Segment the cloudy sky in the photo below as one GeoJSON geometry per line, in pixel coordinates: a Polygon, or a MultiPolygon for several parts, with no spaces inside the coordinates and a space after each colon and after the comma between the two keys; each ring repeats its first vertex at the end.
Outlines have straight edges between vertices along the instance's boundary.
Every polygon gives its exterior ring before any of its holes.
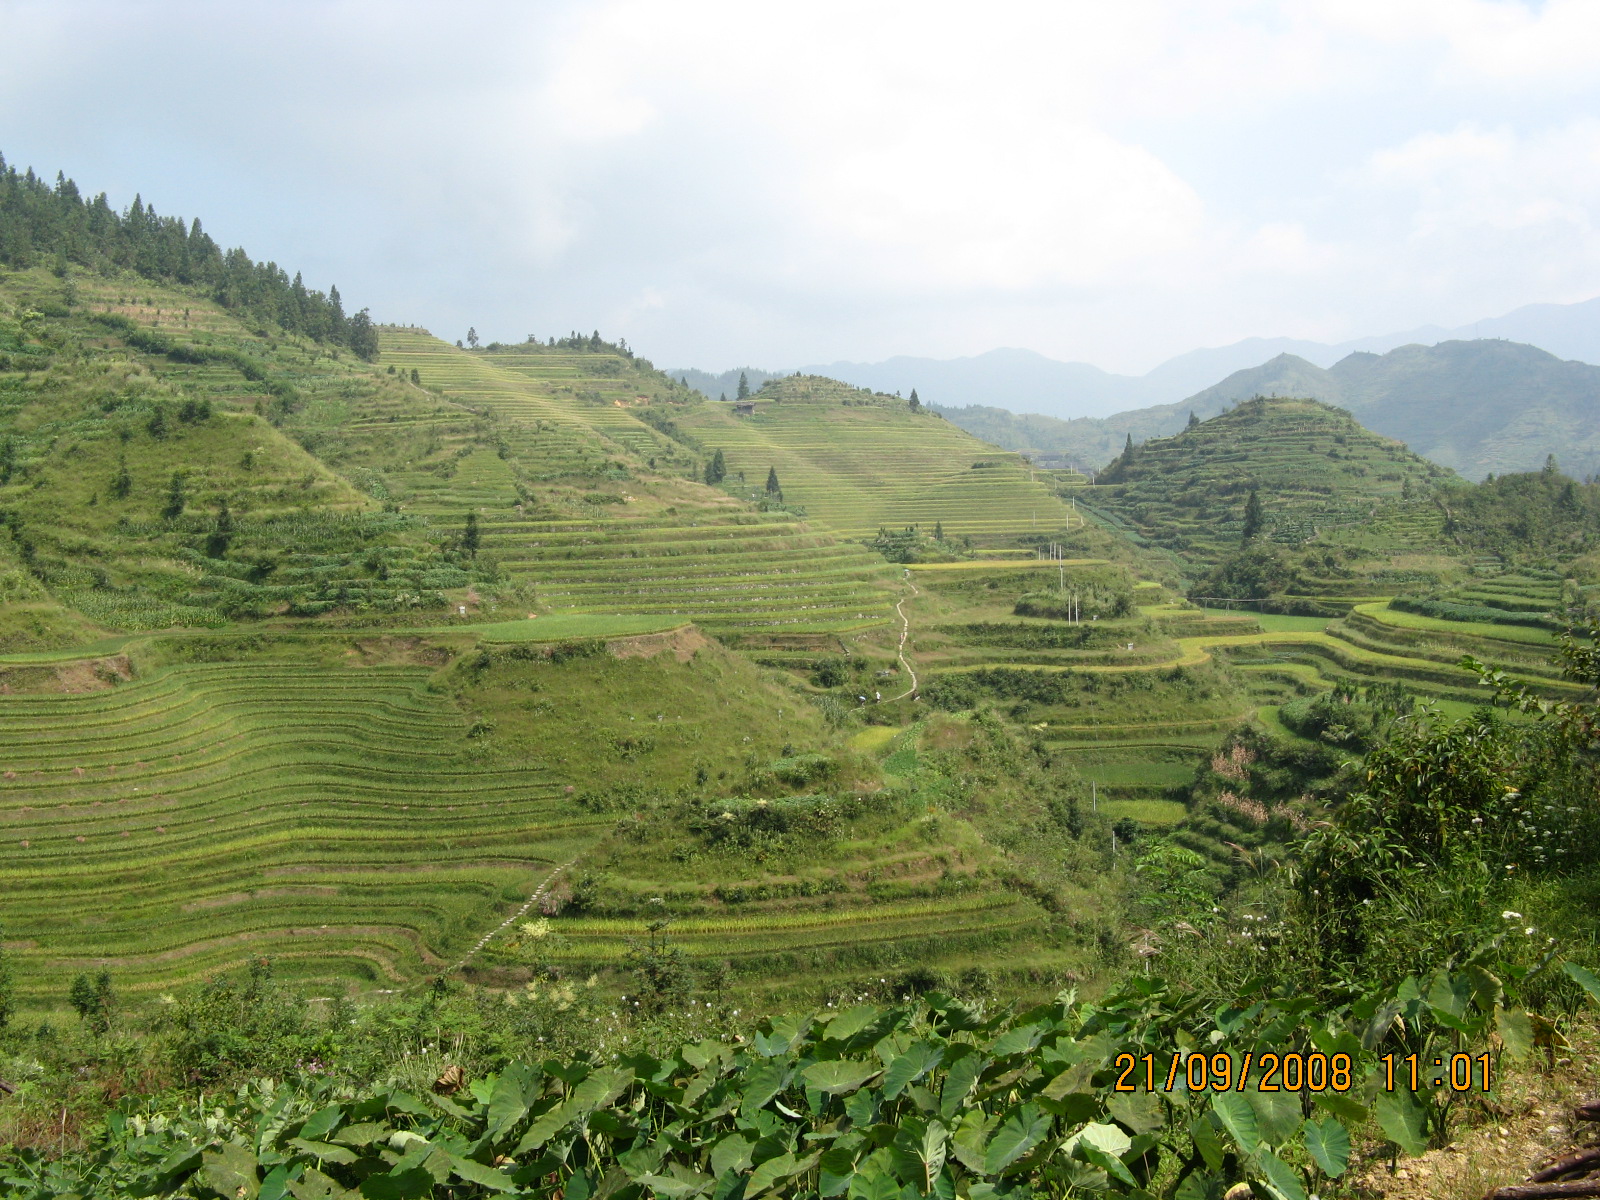
{"type": "Polygon", "coordinates": [[[1333,340],[1425,324],[1457,325],[1535,301],[1571,302],[1600,294],[1600,0],[1308,0],[1298,3],[1162,0],[1021,3],[726,0],[598,0],[475,4],[0,1],[0,150],[12,164],[66,174],[124,207],[138,191],[161,212],[200,216],[213,235],[339,289],[378,318],[505,340],[599,327],[666,365],[772,365],[919,354],[950,358],[1008,345],[1137,373],[1178,352],[1255,335],[1333,340]]]}

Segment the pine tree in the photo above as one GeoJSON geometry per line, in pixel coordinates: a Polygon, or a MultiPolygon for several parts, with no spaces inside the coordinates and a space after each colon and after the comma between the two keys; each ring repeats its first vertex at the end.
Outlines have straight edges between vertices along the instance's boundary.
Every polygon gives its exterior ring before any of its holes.
{"type": "Polygon", "coordinates": [[[470,556],[475,556],[480,546],[481,535],[477,515],[469,512],[466,517],[465,526],[460,545],[462,550],[470,556]]]}
{"type": "Polygon", "coordinates": [[[15,470],[16,460],[16,447],[14,438],[8,436],[0,447],[0,484],[9,483],[15,470]]]}
{"type": "Polygon", "coordinates": [[[774,466],[770,466],[765,488],[766,492],[770,495],[778,493],[781,490],[777,474],[774,466]]]}
{"type": "Polygon", "coordinates": [[[1121,455],[1124,462],[1131,462],[1134,455],[1134,444],[1132,438],[1130,431],[1126,437],[1125,445],[1121,455]]]}
{"type": "Polygon", "coordinates": [[[363,308],[349,319],[348,345],[352,352],[365,361],[371,362],[377,359],[379,351],[377,332],[371,320],[368,308],[363,308]]]}
{"type": "Polygon", "coordinates": [[[147,431],[156,441],[164,441],[168,435],[168,425],[165,405],[158,402],[146,424],[147,431]]]}
{"type": "Polygon", "coordinates": [[[920,411],[922,406],[915,387],[910,392],[909,403],[910,410],[914,413],[920,411]]]}
{"type": "Polygon", "coordinates": [[[942,528],[942,521],[936,521],[936,525],[934,533],[934,537],[935,541],[942,542],[944,539],[942,528]]]}
{"type": "Polygon", "coordinates": [[[1192,429],[1198,426],[1200,422],[1193,410],[1189,414],[1187,428],[1192,429]]]}
{"type": "Polygon", "coordinates": [[[207,557],[217,559],[224,557],[230,546],[234,528],[234,523],[226,498],[220,501],[215,525],[206,542],[205,552],[207,557]]]}
{"type": "Polygon", "coordinates": [[[741,401],[748,399],[750,395],[750,390],[748,380],[746,373],[741,371],[738,382],[736,398],[741,401]]]}
{"type": "Polygon", "coordinates": [[[165,505],[162,511],[162,516],[168,519],[175,519],[183,513],[186,505],[186,490],[182,472],[176,471],[171,476],[165,505]]]}
{"type": "Polygon", "coordinates": [[[82,1022],[95,1034],[104,1034],[109,1030],[115,1002],[109,972],[101,971],[93,980],[86,974],[80,974],[74,979],[69,992],[69,1003],[78,1014],[82,1022]]]}
{"type": "Polygon", "coordinates": [[[705,469],[705,480],[707,484],[714,485],[720,484],[725,478],[727,473],[724,453],[719,447],[705,469]]]}
{"type": "Polygon", "coordinates": [[[125,499],[131,493],[132,481],[125,457],[121,457],[119,461],[119,468],[108,489],[110,495],[116,499],[125,499]]]}
{"type": "Polygon", "coordinates": [[[410,377],[412,384],[419,386],[421,385],[420,374],[419,370],[415,367],[410,370],[410,377]]]}
{"type": "Polygon", "coordinates": [[[726,403],[727,399],[725,391],[720,393],[719,397],[719,401],[726,403]]]}
{"type": "Polygon", "coordinates": [[[1246,543],[1252,540],[1259,534],[1262,524],[1262,505],[1257,490],[1252,488],[1249,494],[1245,505],[1243,523],[1241,534],[1241,542],[1246,543]]]}

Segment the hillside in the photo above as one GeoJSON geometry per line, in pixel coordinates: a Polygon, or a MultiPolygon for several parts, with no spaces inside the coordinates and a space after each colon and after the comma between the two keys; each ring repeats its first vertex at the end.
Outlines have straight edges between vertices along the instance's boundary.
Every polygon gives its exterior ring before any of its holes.
{"type": "Polygon", "coordinates": [[[1191,411],[1204,418],[1253,395],[1304,395],[1348,408],[1369,429],[1403,442],[1432,461],[1476,480],[1490,474],[1537,470],[1552,453],[1573,474],[1584,477],[1600,467],[1600,367],[1559,359],[1534,347],[1497,339],[1404,346],[1382,355],[1357,351],[1326,370],[1288,353],[1235,374],[1181,402],[1126,412],[1101,420],[1056,421],[1048,417],[1016,416],[997,409],[944,409],[946,417],[980,437],[1033,456],[1060,456],[1083,466],[1108,461],[1130,432],[1136,441],[1169,435],[1181,427],[1191,411]]]}
{"type": "Polygon", "coordinates": [[[978,546],[1017,547],[1019,537],[1062,530],[1071,522],[1066,506],[1017,456],[999,452],[927,410],[913,412],[906,401],[816,376],[788,376],[773,380],[753,398],[753,412],[739,415],[730,405],[701,404],[685,412],[678,422],[708,447],[724,451],[729,475],[723,486],[748,498],[761,496],[770,470],[775,471],[786,503],[803,508],[810,518],[844,536],[869,539],[881,528],[942,526],[947,535],[972,538],[978,546]]]}
{"type": "Polygon", "coordinates": [[[1423,493],[1450,474],[1394,442],[1369,432],[1347,413],[1314,400],[1258,399],[1241,404],[1170,437],[1153,439],[1123,454],[1101,473],[1087,503],[1133,528],[1156,545],[1204,558],[1239,543],[1248,494],[1260,496],[1262,538],[1293,545],[1337,532],[1342,536],[1391,528],[1427,546],[1439,521],[1423,493]]]}
{"type": "MultiPolygon", "coordinates": [[[[7,857],[5,921],[27,1004],[50,1007],[75,971],[104,967],[141,995],[270,952],[286,974],[337,989],[406,982],[455,963],[565,863],[582,860],[553,903],[570,906],[560,962],[615,971],[654,894],[697,923],[696,954],[765,970],[776,991],[881,961],[987,962],[1003,943],[1033,962],[1073,962],[1037,901],[1004,885],[1011,853],[991,841],[1047,793],[992,806],[1002,779],[933,837],[917,816],[953,765],[885,776],[877,758],[851,749],[857,695],[895,674],[894,575],[870,542],[882,525],[925,524],[911,540],[952,558],[967,541],[1033,561],[1034,547],[1084,521],[1013,458],[904,403],[817,379],[772,386],[753,420],[699,399],[621,345],[589,337],[463,351],[412,327],[380,327],[376,366],[337,344],[219,303],[203,284],[31,268],[0,277],[6,322],[0,329],[0,588],[0,706],[7,729],[0,815],[26,853],[7,857]],[[667,840],[701,837],[682,805],[796,797],[830,811],[833,794],[884,793],[884,801],[844,823],[875,838],[821,861],[696,863],[660,858],[667,840]],[[624,855],[606,842],[622,810],[662,815],[624,855]],[[841,682],[821,691],[808,681],[820,653],[843,658],[841,682]],[[109,924],[77,899],[92,877],[119,913],[109,924]],[[785,475],[781,497],[733,486],[774,466],[785,475]],[[757,646],[768,666],[730,652],[705,634],[757,646]],[[723,487],[703,481],[717,449],[728,465],[723,487]],[[754,918],[788,931],[778,940],[750,935],[754,918]],[[905,451],[886,472],[883,445],[905,451]]],[[[515,947],[480,956],[487,979],[528,969],[515,947]]],[[[953,747],[972,738],[957,718],[940,735],[953,747]]]]}

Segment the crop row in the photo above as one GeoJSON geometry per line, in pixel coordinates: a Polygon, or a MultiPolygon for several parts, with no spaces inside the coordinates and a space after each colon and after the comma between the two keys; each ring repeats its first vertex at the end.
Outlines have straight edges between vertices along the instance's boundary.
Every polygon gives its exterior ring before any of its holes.
{"type": "Polygon", "coordinates": [[[7,730],[0,798],[0,919],[14,941],[25,993],[44,994],[86,963],[106,963],[138,986],[220,966],[269,949],[345,975],[410,974],[471,941],[509,895],[521,895],[549,864],[570,858],[603,832],[604,819],[575,812],[560,799],[560,782],[540,768],[486,769],[473,763],[461,716],[422,686],[429,672],[419,668],[318,668],[234,663],[168,667],[145,679],[87,695],[0,696],[0,722],[7,730]]]}

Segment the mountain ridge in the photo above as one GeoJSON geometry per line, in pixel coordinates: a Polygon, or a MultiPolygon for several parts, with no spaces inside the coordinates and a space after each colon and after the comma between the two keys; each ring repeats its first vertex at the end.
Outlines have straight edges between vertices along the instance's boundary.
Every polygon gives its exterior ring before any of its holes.
{"type": "Polygon", "coordinates": [[[1406,443],[1425,457],[1475,480],[1491,474],[1538,469],[1554,453],[1569,471],[1582,476],[1600,468],[1600,367],[1556,357],[1534,346],[1488,338],[1399,347],[1383,355],[1356,351],[1328,368],[1286,352],[1257,366],[1241,370],[1182,401],[1096,418],[1061,421],[1035,414],[1020,416],[988,406],[937,410],[980,437],[1036,458],[1060,458],[1083,469],[1106,463],[1130,436],[1137,442],[1178,432],[1192,411],[1203,420],[1255,395],[1297,396],[1346,407],[1371,430],[1406,443]]]}
{"type": "MultiPolygon", "coordinates": [[[[1065,419],[1111,416],[1136,409],[1178,403],[1237,371],[1254,367],[1288,353],[1326,370],[1357,351],[1382,355],[1408,344],[1436,345],[1448,341],[1503,339],[1534,345],[1558,358],[1600,365],[1600,296],[1572,304],[1529,304],[1502,315],[1449,328],[1433,324],[1333,343],[1286,337],[1251,337],[1225,346],[1198,348],[1168,359],[1142,375],[1118,374],[1086,362],[1058,360],[1025,348],[1007,347],[950,359],[901,355],[878,362],[839,361],[800,367],[804,373],[823,375],[890,394],[918,389],[921,400],[947,408],[980,405],[1065,419]]],[[[685,368],[668,371],[715,400],[722,392],[733,398],[739,371],[747,372],[751,389],[776,373],[745,367],[718,374],[685,368]]]]}

